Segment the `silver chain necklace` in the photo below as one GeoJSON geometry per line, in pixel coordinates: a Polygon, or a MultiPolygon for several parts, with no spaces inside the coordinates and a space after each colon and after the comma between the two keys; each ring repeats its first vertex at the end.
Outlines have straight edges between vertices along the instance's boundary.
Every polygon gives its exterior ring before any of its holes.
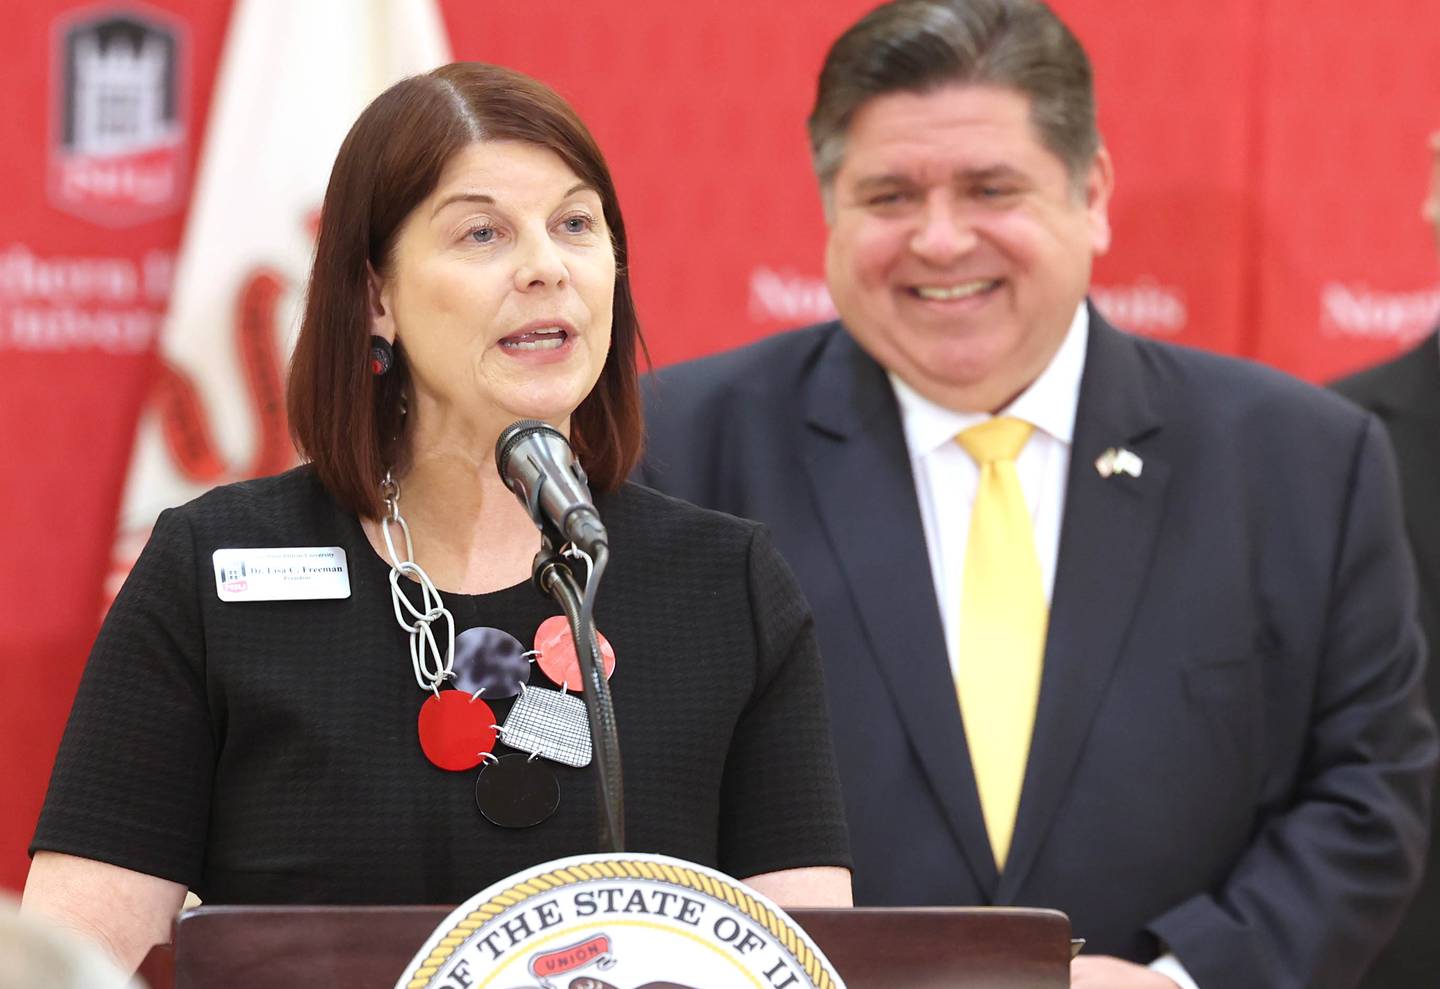
{"type": "Polygon", "coordinates": [[[417,685],[438,695],[440,684],[453,677],[455,626],[453,615],[445,606],[438,590],[428,574],[415,562],[411,533],[399,509],[400,485],[388,470],[380,488],[387,510],[381,521],[382,536],[391,561],[390,580],[393,610],[398,624],[409,634],[410,655],[417,685]],[[411,577],[420,584],[423,610],[417,608],[401,590],[401,577],[411,577]],[[391,528],[396,523],[403,534],[405,552],[403,560],[397,552],[391,528]],[[443,653],[432,626],[443,618],[445,629],[445,646],[443,653]]]}

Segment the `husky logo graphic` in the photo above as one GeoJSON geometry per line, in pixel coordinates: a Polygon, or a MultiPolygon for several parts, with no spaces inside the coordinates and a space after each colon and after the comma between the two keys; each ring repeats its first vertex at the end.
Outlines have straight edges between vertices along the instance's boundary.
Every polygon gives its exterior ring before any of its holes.
{"type": "Polygon", "coordinates": [[[168,214],[181,205],[186,134],[181,104],[182,87],[181,32],[179,24],[160,13],[110,5],[85,9],[56,24],[55,105],[49,181],[51,198],[57,208],[106,226],[129,226],[168,214]]]}

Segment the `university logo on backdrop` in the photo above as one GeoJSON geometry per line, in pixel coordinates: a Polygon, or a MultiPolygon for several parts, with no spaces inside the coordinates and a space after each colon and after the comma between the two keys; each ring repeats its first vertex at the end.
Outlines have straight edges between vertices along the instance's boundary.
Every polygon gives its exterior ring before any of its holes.
{"type": "Polygon", "coordinates": [[[83,9],[56,20],[53,76],[54,99],[48,182],[50,199],[57,209],[109,227],[131,226],[169,214],[183,206],[187,136],[182,103],[185,45],[183,24],[163,13],[131,5],[107,4],[83,9]]]}

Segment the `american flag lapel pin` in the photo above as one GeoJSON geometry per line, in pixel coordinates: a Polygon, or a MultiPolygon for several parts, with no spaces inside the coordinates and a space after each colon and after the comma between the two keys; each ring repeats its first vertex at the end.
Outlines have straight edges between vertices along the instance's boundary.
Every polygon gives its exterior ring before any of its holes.
{"type": "Polygon", "coordinates": [[[1095,468],[1100,476],[1107,479],[1116,474],[1123,474],[1139,478],[1143,469],[1143,460],[1133,452],[1122,448],[1108,448],[1095,460],[1095,468]]]}

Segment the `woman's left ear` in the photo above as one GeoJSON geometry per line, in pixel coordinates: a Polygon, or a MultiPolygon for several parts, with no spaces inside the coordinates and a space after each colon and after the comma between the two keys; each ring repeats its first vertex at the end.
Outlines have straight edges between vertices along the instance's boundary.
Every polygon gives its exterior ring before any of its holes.
{"type": "Polygon", "coordinates": [[[371,334],[382,338],[393,344],[396,335],[393,316],[386,307],[381,279],[367,260],[367,306],[371,334]]]}

